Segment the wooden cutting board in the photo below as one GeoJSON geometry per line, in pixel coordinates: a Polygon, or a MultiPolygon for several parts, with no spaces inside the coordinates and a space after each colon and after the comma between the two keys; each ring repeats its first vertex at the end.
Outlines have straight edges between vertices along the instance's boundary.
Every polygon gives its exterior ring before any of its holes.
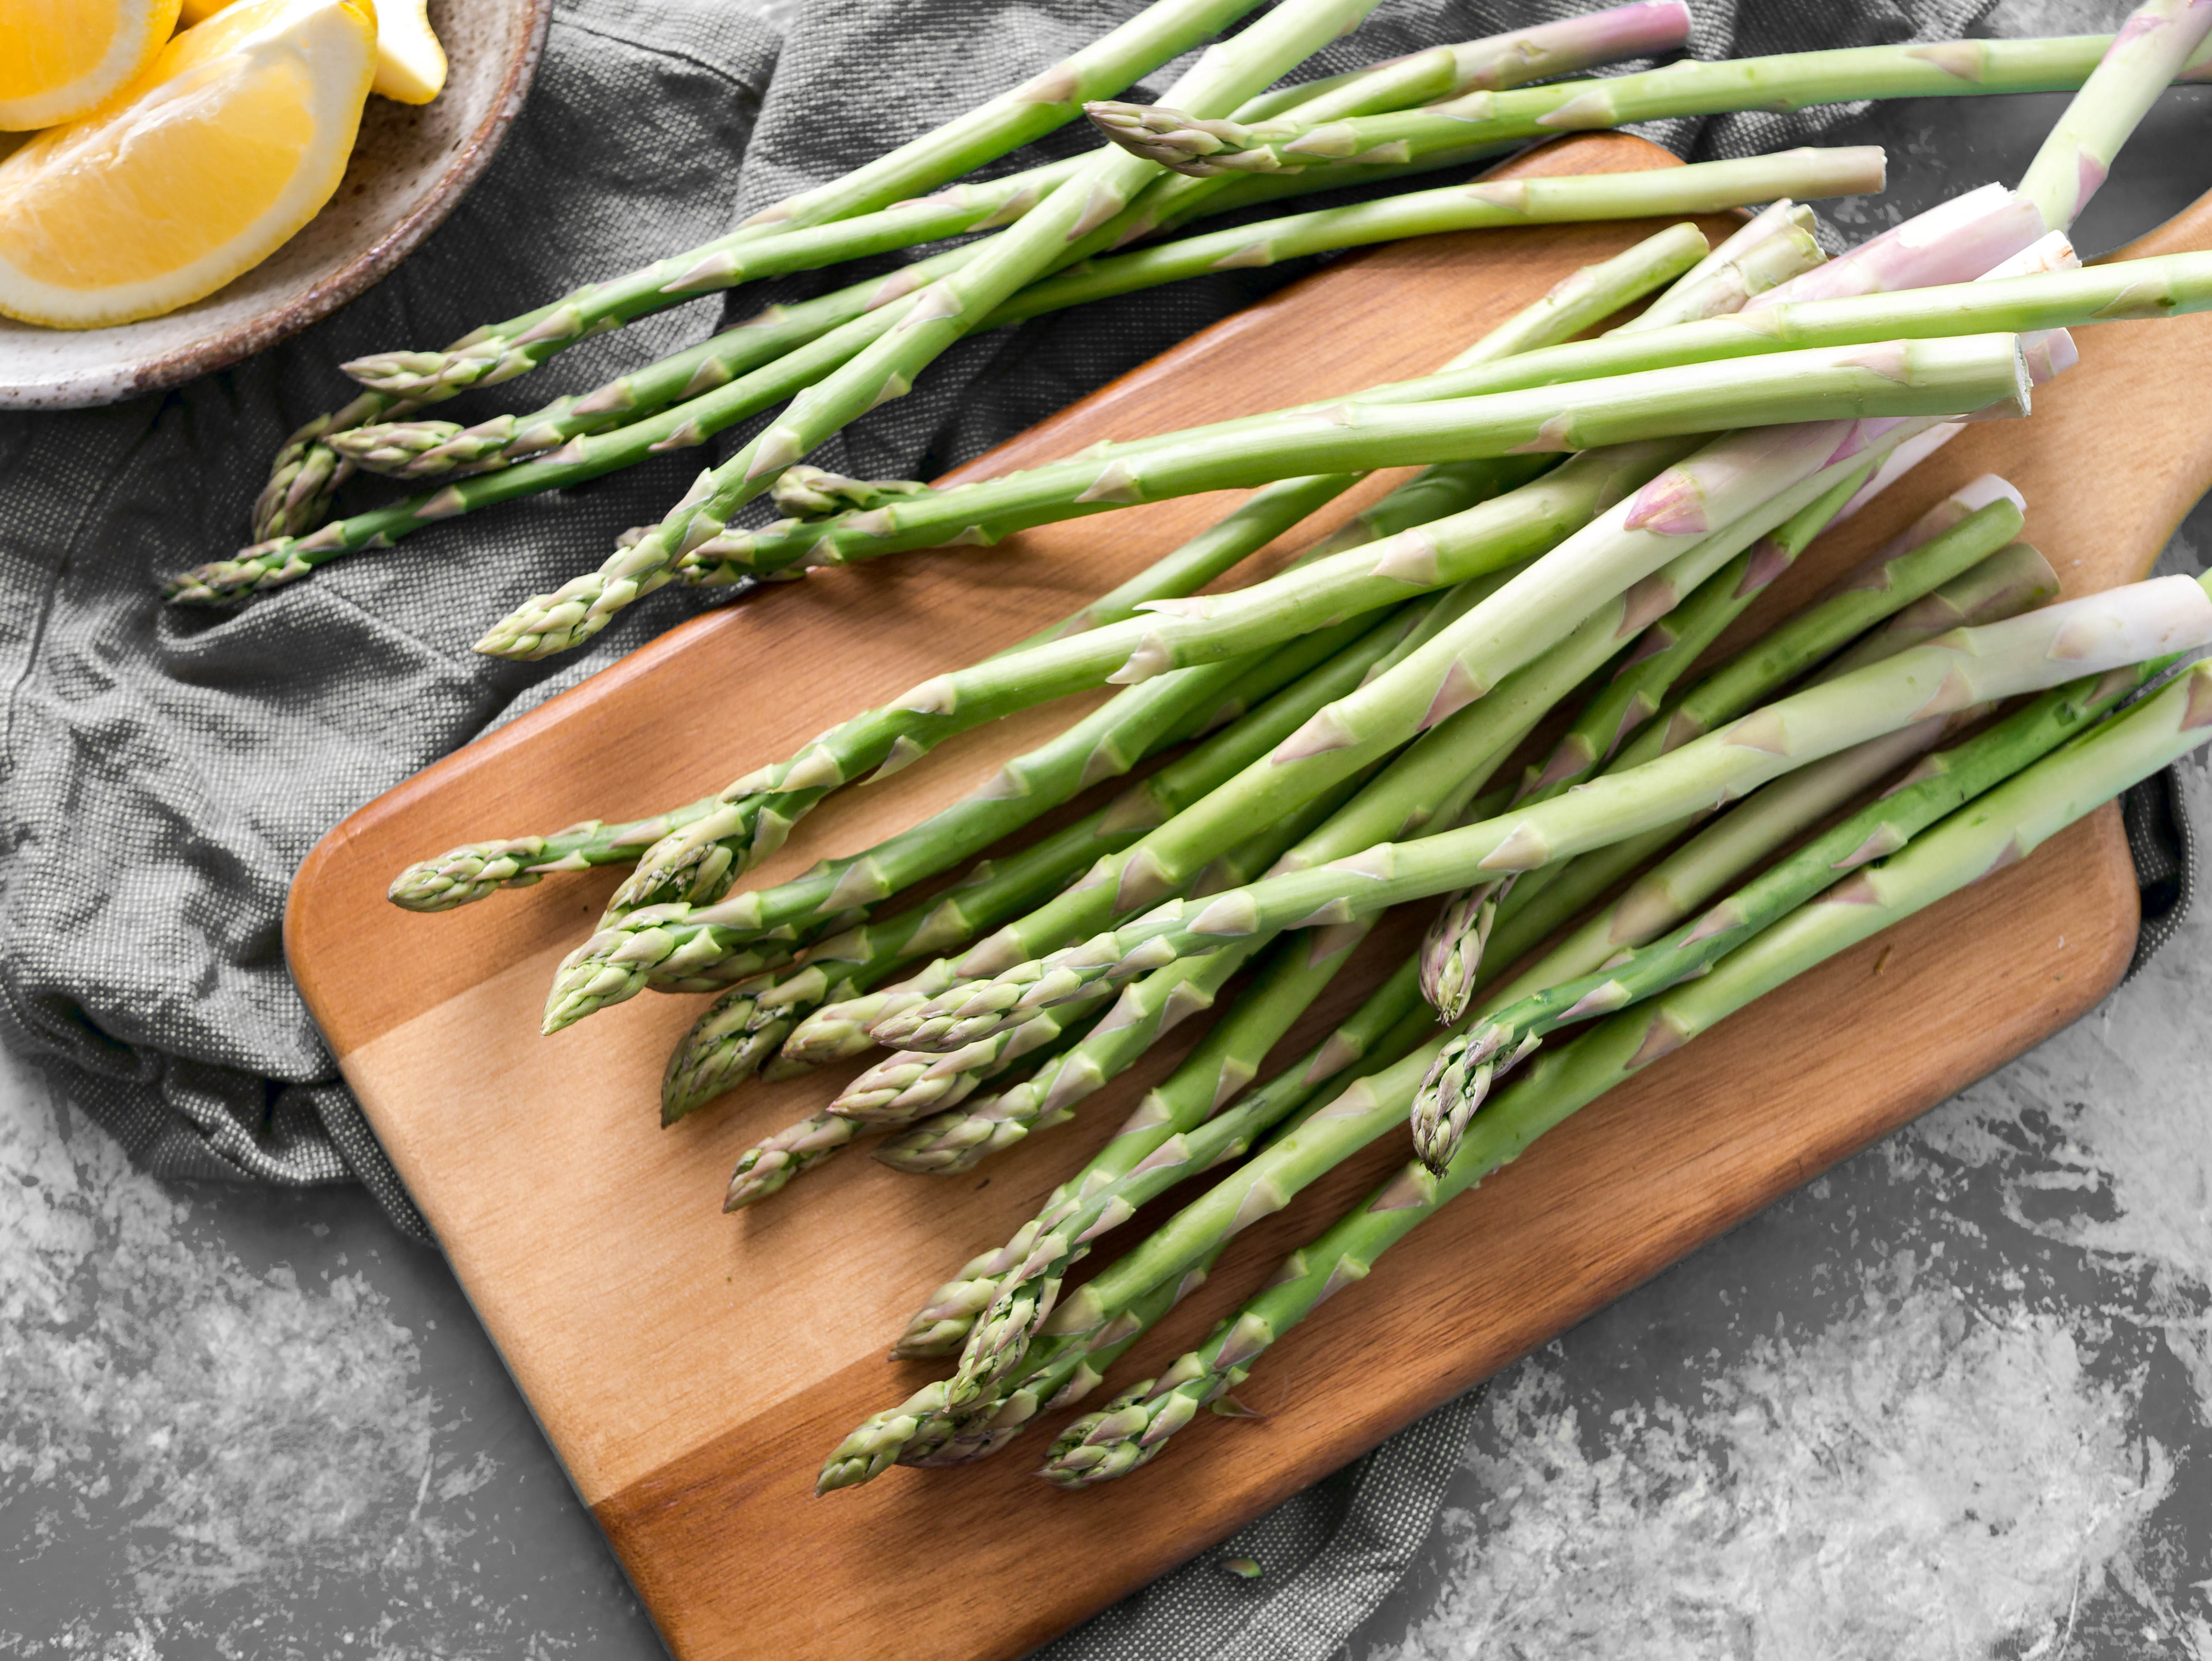
{"type": "MultiPolygon", "coordinates": [[[[286,930],[291,966],[336,1056],[547,1433],[678,1657],[1012,1657],[1114,1601],[2089,1009],[2125,966],[2136,929],[2135,889],[2115,812],[2107,808],[2013,868],[1796,982],[1599,1102],[1424,1229],[1272,1351],[1244,1393],[1265,1421],[1200,1419],[1154,1467],[1097,1492],[1070,1496],[1031,1479],[1046,1434],[962,1471],[906,1472],[820,1501],[809,1497],[819,1460],[851,1426],[942,1370],[882,1357],[919,1299],[971,1252],[1003,1239],[1188,1046],[1188,1028],[1059,1129],[960,1179],[909,1178],[854,1153],[735,1219],[717,1206],[738,1153],[830,1097],[820,1077],[750,1087],[665,1133],[656,1126],[657,1076],[701,1000],[643,996],[548,1041],[538,1021],[553,966],[601,910],[615,873],[558,879],[446,916],[410,916],[381,897],[400,867],[464,841],[656,812],[787,753],[831,721],[1014,640],[1152,561],[1230,505],[1222,495],[1160,503],[1024,534],[993,549],[920,553],[810,579],[696,620],[369,804],[319,845],[295,882],[286,930]]],[[[985,476],[1120,437],[1256,411],[1424,372],[1562,275],[1657,228],[1646,222],[1477,233],[1413,241],[1342,261],[1196,337],[955,476],[985,476]]],[[[2077,593],[2139,576],[2212,477],[2212,316],[2082,331],[2081,367],[2038,395],[2032,421],[1980,425],[1811,552],[1765,610],[1793,605],[1960,482],[1994,468],[2026,491],[2029,533],[2077,593]]],[[[969,735],[879,786],[844,792],[806,822],[762,880],[856,848],[954,797],[1070,716],[1063,704],[969,735]]],[[[1120,1372],[1134,1378],[1180,1352],[1405,1153],[1390,1139],[1252,1230],[1120,1372]]],[[[1665,165],[1641,142],[1609,134],[1563,141],[1513,165],[1525,173],[1665,165]]],[[[1337,1019],[1407,946],[1405,931],[1370,948],[1279,1055],[1337,1019]]],[[[2136,251],[2212,246],[2212,198],[2136,251]]],[[[1323,518],[1332,524],[1385,488],[1379,480],[1323,518]]]]}

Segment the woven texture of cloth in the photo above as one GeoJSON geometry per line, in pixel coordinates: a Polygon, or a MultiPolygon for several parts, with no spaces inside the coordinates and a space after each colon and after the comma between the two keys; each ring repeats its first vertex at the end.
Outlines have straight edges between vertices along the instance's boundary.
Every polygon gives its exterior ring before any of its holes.
{"type": "MultiPolygon", "coordinates": [[[[672,587],[635,605],[584,653],[537,666],[478,657],[470,642],[515,604],[599,563],[624,527],[659,518],[704,461],[725,457],[769,417],[725,433],[715,446],[423,531],[386,551],[352,557],[233,614],[165,609],[159,579],[234,549],[271,453],[294,426],[350,396],[334,365],[376,349],[443,344],[482,321],[709,238],[789,191],[830,178],[1030,76],[1134,10],[1133,0],[814,1],[780,33],[721,0],[561,0],[532,98],[495,162],[451,218],[393,275],[317,327],[241,365],[169,392],[91,411],[0,417],[0,666],[8,687],[0,788],[0,1043],[52,1068],[62,1088],[157,1174],[299,1184],[365,1182],[406,1232],[428,1236],[325,1050],[283,964],[280,918],[291,873],[332,824],[420,768],[722,597],[672,587]]],[[[1211,1553],[1050,1648],[1054,1661],[1143,1656],[1325,1657],[1376,1603],[1431,1525],[1471,1406],[1451,1405],[1239,1535],[1226,1550],[1267,1564],[1259,1581],[1235,1581],[1211,1553]]],[[[862,478],[927,478],[967,459],[1306,270],[1308,262],[1180,283],[963,343],[938,360],[908,398],[867,415],[810,459],[862,478]]],[[[1988,0],[1698,0],[1693,53],[1699,58],[1948,37],[1965,32],[1988,0]]],[[[525,381],[454,404],[459,419],[528,408],[701,339],[727,317],[853,282],[850,266],[693,301],[563,354],[525,381]]],[[[1386,0],[1366,24],[1300,68],[1299,79],[1588,9],[1580,0],[1386,0]]],[[[1743,155],[1811,139],[1851,106],[1656,124],[1645,134],[1691,158],[1743,155]]],[[[2130,829],[2164,917],[2177,918],[2194,879],[2185,824],[2171,800],[2130,809],[2130,829]]],[[[1000,173],[1089,146],[1078,126],[993,166],[1000,173]]],[[[1127,95],[1158,96],[1178,66],[1166,65],[1127,95]]],[[[377,481],[362,480],[340,506],[380,500],[377,481]]]]}

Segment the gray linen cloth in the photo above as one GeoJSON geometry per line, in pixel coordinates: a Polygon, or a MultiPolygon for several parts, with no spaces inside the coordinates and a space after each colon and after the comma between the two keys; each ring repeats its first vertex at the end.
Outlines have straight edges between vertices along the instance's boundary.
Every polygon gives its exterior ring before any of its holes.
{"type": "MultiPolygon", "coordinates": [[[[302,1184],[362,1180],[410,1235],[428,1234],[347,1092],[284,970],[279,924],[290,873],[331,825],[434,758],[581,678],[715,598],[675,588],[642,601],[574,660],[522,666],[476,656],[468,646],[489,619],[600,560],[622,527],[657,517],[702,462],[690,453],[419,533],[389,551],[350,558],[236,614],[165,610],[157,580],[236,546],[270,454],[291,427],[349,395],[333,365],[377,347],[437,344],[536,299],[705,239],[792,189],[830,177],[1023,78],[1134,9],[1133,0],[1027,0],[1023,5],[840,0],[805,6],[783,33],[716,0],[561,0],[531,102],[492,167],[451,219],[389,279],[295,340],[174,392],[93,411],[0,418],[0,664],[8,688],[0,789],[0,1042],[51,1067],[70,1094],[156,1173],[302,1184]]],[[[1267,1564],[1259,1582],[1232,1580],[1210,1553],[1051,1647],[1052,1657],[1325,1657],[1395,1580],[1431,1524],[1472,1402],[1450,1405],[1237,1536],[1227,1549],[1267,1564]]],[[[962,344],[904,399],[865,417],[813,459],[863,477],[927,477],[967,459],[1298,273],[1297,267],[1218,275],[962,344]]],[[[1985,0],[1697,0],[1698,57],[1947,37],[1965,32],[1985,0]]],[[[1587,8],[1566,0],[1386,0],[1366,25],[1303,67],[1301,79],[1587,8]]],[[[454,408],[527,407],[702,338],[724,313],[708,297],[568,352],[521,386],[454,408]]],[[[1837,111],[1660,123],[1648,135],[1689,156],[1739,155],[1811,138],[1837,111]]],[[[2163,798],[2130,812],[2153,904],[2186,904],[2186,829],[2163,798]]],[[[744,311],[853,280],[848,271],[790,279],[736,297],[744,311]]],[[[1088,145],[1068,129],[993,172],[1088,145]]],[[[1131,95],[1157,95],[1170,65],[1131,95]]]]}

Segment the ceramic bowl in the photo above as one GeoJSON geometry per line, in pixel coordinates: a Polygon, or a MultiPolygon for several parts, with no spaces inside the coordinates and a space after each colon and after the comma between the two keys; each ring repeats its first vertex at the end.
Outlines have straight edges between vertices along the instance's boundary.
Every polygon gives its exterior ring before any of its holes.
{"type": "Polygon", "coordinates": [[[268,259],[208,297],[167,315],[93,331],[52,330],[0,317],[0,408],[59,409],[101,405],[176,384],[232,363],[309,326],[388,273],[446,216],[491,159],[520,106],[538,64],[550,19],[552,0],[430,0],[429,18],[449,58],[449,79],[438,98],[426,106],[405,106],[374,95],[368,100],[354,154],[337,193],[316,217],[268,259]]]}

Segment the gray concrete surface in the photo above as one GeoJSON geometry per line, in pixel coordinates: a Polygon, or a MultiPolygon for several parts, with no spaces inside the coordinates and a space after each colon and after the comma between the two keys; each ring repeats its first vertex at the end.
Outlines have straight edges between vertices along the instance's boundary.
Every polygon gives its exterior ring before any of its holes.
{"type": "MultiPolygon", "coordinates": [[[[2113,1658],[2212,1655],[2212,1138],[2207,1135],[2212,916],[2199,916],[2148,973],[2081,1023],[1499,1376],[1424,1561],[1343,1652],[1346,1658],[2113,1658]]],[[[18,1068],[0,1069],[0,1654],[136,1661],[311,1658],[657,1658],[661,1647],[441,1261],[395,1238],[361,1194],[161,1185],[127,1168],[107,1140],[18,1068]]],[[[1838,216],[1864,234],[1965,182],[2015,176],[2058,100],[1879,110],[1841,136],[1891,146],[1893,191],[1838,216]]],[[[2212,186],[2212,94],[2163,106],[2080,229],[2089,251],[2124,240],[2212,186]]],[[[2116,7],[2008,4],[2002,32],[2093,27],[2116,7]]],[[[2212,509],[2199,509],[2168,559],[2194,571],[2212,554],[2212,509]]],[[[2198,824],[2212,826],[2212,788],[2191,773],[2198,824]]]]}

